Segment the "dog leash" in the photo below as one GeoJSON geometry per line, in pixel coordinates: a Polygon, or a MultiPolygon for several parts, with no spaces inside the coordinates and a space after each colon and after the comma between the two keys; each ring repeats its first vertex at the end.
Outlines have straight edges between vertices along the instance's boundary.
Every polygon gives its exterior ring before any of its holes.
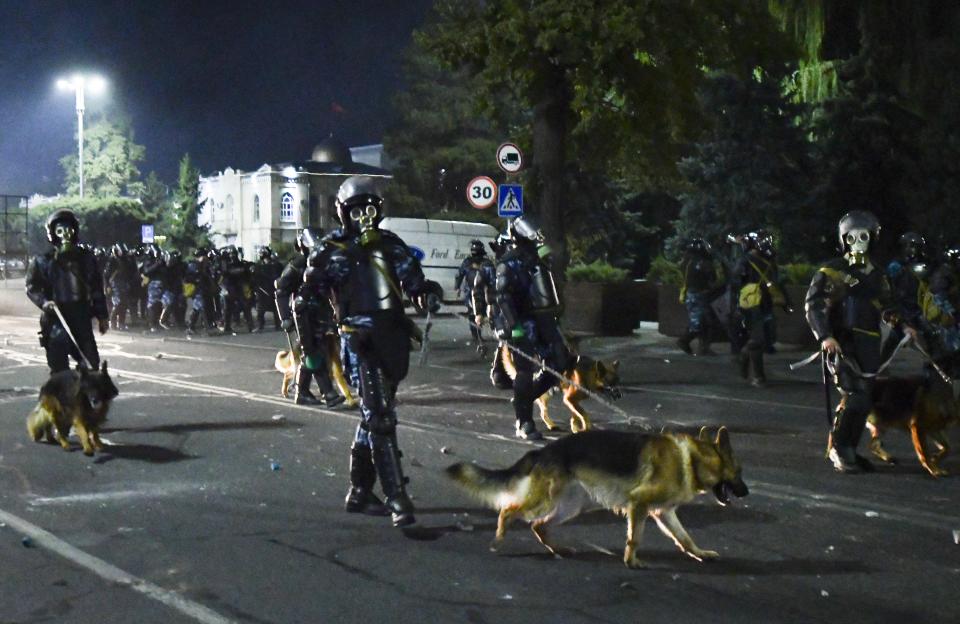
{"type": "Polygon", "coordinates": [[[53,302],[53,309],[61,324],[89,370],[96,370],[86,356],[74,336],[66,320],[61,311],[55,302],[53,302]]]}
{"type": "MultiPolygon", "coordinates": [[[[840,352],[839,357],[844,360],[857,376],[864,378],[874,378],[880,375],[885,369],[889,367],[899,352],[911,339],[909,335],[905,335],[897,345],[888,359],[882,363],[876,372],[872,373],[864,373],[855,360],[845,358],[840,352]]],[[[791,371],[796,370],[810,364],[824,354],[824,350],[820,350],[813,353],[803,360],[790,364],[789,367],[791,371]]],[[[832,375],[836,375],[836,362],[831,358],[827,357],[826,360],[828,368],[832,375]]]]}
{"type": "MultiPolygon", "coordinates": [[[[631,417],[626,411],[603,398],[599,395],[548,366],[541,360],[525,353],[523,351],[503,340],[498,340],[498,344],[505,347],[509,350],[546,371],[563,383],[574,387],[583,392],[606,407],[629,420],[631,417]]],[[[463,317],[459,317],[472,326],[482,330],[482,327],[478,325],[471,320],[463,317]]]]}

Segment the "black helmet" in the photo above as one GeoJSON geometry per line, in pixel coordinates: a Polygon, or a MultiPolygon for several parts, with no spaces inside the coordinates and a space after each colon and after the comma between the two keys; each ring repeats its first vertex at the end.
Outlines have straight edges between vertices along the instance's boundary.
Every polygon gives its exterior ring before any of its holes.
{"type": "Polygon", "coordinates": [[[740,242],[742,247],[745,252],[756,250],[762,255],[768,258],[773,258],[775,254],[774,242],[772,234],[763,229],[759,229],[747,233],[740,238],[740,242]]]}
{"type": "Polygon", "coordinates": [[[272,257],[273,253],[272,249],[268,246],[263,246],[259,251],[259,257],[262,259],[268,259],[272,257]]]}
{"type": "Polygon", "coordinates": [[[698,237],[694,237],[686,242],[683,247],[684,251],[694,254],[701,254],[705,255],[710,253],[711,248],[708,242],[702,238],[698,237]]]}
{"type": "Polygon", "coordinates": [[[943,254],[945,262],[956,268],[960,268],[960,245],[953,244],[947,247],[943,254]]]}
{"type": "Polygon", "coordinates": [[[924,238],[920,234],[913,232],[908,232],[900,236],[899,243],[904,259],[908,261],[912,261],[920,259],[923,255],[924,249],[926,244],[924,238]]]}
{"type": "Polygon", "coordinates": [[[470,242],[470,252],[472,256],[482,256],[486,254],[483,242],[479,239],[475,239],[470,242]]]}
{"type": "Polygon", "coordinates": [[[336,206],[338,217],[345,231],[358,231],[362,229],[376,228],[379,224],[383,217],[383,199],[376,180],[368,176],[351,176],[344,181],[339,188],[336,198],[336,206]]]}
{"type": "Polygon", "coordinates": [[[498,260],[508,250],[512,242],[508,234],[504,232],[499,234],[495,240],[489,243],[491,249],[494,253],[495,256],[498,260]]]}
{"type": "Polygon", "coordinates": [[[111,248],[111,255],[114,257],[122,257],[125,255],[126,251],[125,247],[123,243],[117,242],[111,248]]]}
{"type": "Polygon", "coordinates": [[[324,232],[321,228],[313,227],[308,227],[300,231],[297,237],[295,244],[296,250],[305,255],[309,254],[312,249],[317,246],[324,236],[324,232]]]}
{"type": "Polygon", "coordinates": [[[852,230],[865,230],[869,232],[869,235],[865,241],[861,241],[872,245],[878,240],[881,228],[879,222],[875,216],[869,211],[855,210],[843,216],[839,222],[838,227],[838,236],[841,250],[845,252],[849,250],[850,246],[857,241],[848,237],[848,235],[853,236],[852,230]]]}
{"type": "Polygon", "coordinates": [[[68,209],[61,209],[54,212],[47,218],[46,225],[46,229],[48,240],[55,245],[60,245],[60,238],[55,232],[57,224],[70,227],[75,231],[78,239],[79,231],[79,222],[74,212],[68,209]]]}

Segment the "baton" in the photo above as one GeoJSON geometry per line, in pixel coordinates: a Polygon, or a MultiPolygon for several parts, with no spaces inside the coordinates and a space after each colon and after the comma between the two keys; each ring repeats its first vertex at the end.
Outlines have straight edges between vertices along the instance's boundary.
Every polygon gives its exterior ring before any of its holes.
{"type": "MultiPolygon", "coordinates": [[[[290,337],[290,332],[284,331],[285,336],[287,340],[290,353],[293,354],[294,352],[292,341],[290,337]]],[[[274,295],[275,306],[277,317],[282,319],[282,315],[280,312],[279,302],[274,295]]]]}
{"type": "Polygon", "coordinates": [[[61,324],[89,370],[94,370],[94,368],[83,352],[73,334],[67,322],[55,301],[53,303],[53,309],[61,324]]]}
{"type": "Polygon", "coordinates": [[[429,333],[432,327],[432,312],[428,304],[427,311],[427,316],[426,323],[422,338],[419,361],[418,366],[424,366],[427,361],[429,338],[429,333]]]}
{"type": "Polygon", "coordinates": [[[830,386],[828,383],[828,373],[827,354],[825,351],[821,351],[821,362],[822,382],[824,389],[826,411],[826,415],[828,422],[828,428],[832,430],[834,423],[834,417],[832,405],[832,400],[830,390],[830,386]]]}

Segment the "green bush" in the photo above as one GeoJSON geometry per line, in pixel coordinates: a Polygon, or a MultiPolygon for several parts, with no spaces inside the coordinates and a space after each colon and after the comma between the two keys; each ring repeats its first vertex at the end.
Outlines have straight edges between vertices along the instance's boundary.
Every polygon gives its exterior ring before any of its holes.
{"type": "Polygon", "coordinates": [[[607,283],[621,282],[627,279],[629,272],[626,270],[617,268],[607,263],[599,260],[589,264],[572,264],[567,268],[566,275],[568,281],[594,282],[607,283]]]}
{"type": "Polygon", "coordinates": [[[792,264],[784,264],[779,267],[781,277],[785,284],[805,286],[809,285],[812,278],[818,268],[816,265],[805,263],[794,263],[792,264]]]}
{"type": "Polygon", "coordinates": [[[651,261],[651,265],[646,277],[647,280],[656,283],[674,285],[680,285],[683,278],[682,273],[678,264],[669,260],[664,255],[659,255],[651,261]]]}

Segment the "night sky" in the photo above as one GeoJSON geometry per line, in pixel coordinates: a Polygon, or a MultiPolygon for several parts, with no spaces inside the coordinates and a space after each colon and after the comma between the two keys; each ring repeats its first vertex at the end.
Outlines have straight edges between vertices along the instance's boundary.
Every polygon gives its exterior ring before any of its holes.
{"type": "Polygon", "coordinates": [[[188,151],[203,174],[231,166],[247,170],[269,162],[308,159],[312,146],[331,133],[349,146],[380,142],[391,117],[390,98],[401,86],[402,55],[414,29],[423,24],[433,0],[390,0],[233,2],[164,0],[80,1],[0,0],[0,181],[0,194],[56,193],[62,189],[63,176],[58,159],[76,150],[76,118],[73,95],[56,90],[55,80],[80,68],[98,71],[110,81],[107,97],[88,97],[86,120],[90,123],[102,106],[113,106],[129,114],[137,142],[147,147],[142,174],[155,170],[165,182],[175,183],[179,158],[188,151]]]}

